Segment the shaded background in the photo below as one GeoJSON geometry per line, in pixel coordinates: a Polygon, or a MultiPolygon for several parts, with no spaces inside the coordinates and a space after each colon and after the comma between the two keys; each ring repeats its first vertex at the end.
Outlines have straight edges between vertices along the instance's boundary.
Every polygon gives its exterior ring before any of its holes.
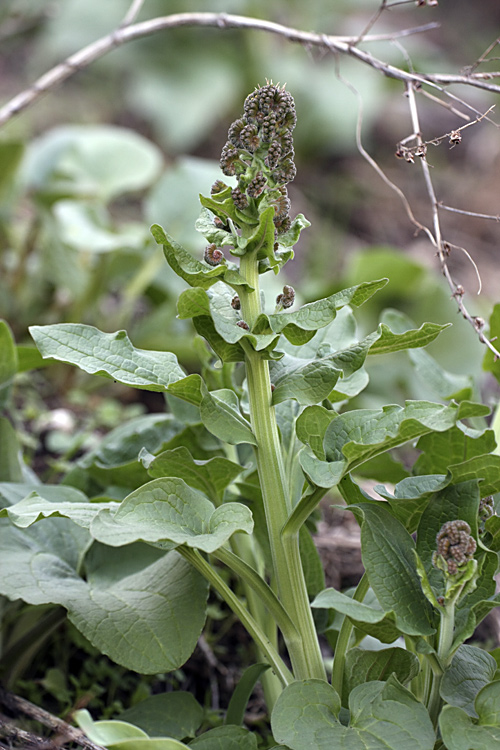
{"type": "MultiPolygon", "coordinates": [[[[410,133],[409,111],[402,86],[357,61],[306,48],[262,32],[189,28],[169,30],[119,48],[74,76],[4,127],[0,143],[4,174],[2,198],[0,314],[9,320],[17,336],[24,336],[28,324],[83,320],[109,330],[127,326],[137,346],[174,349],[189,368],[195,365],[187,341],[189,323],[175,321],[175,300],[180,287],[147,234],[147,225],[157,221],[195,254],[203,250],[193,226],[198,213],[197,195],[219,176],[217,161],[230,122],[239,115],[246,94],[267,79],[285,83],[297,101],[298,123],[295,133],[298,175],[290,190],[294,212],[303,211],[312,222],[285,273],[306,301],[366,279],[389,275],[391,284],[362,312],[361,323],[372,327],[382,307],[397,306],[419,323],[425,319],[456,324],[433,346],[442,363],[456,371],[479,375],[483,351],[469,325],[456,318],[455,305],[440,278],[437,261],[425,236],[415,234],[400,202],[356,150],[357,99],[345,81],[357,88],[363,100],[363,143],[391,179],[403,188],[419,221],[430,224],[429,203],[418,166],[393,158],[397,142],[410,133]]],[[[128,0],[63,0],[59,1],[6,0],[0,9],[2,100],[8,100],[57,62],[116,27],[129,6],[128,0]]],[[[376,57],[407,69],[409,63],[421,72],[458,72],[475,61],[499,33],[500,7],[495,0],[442,0],[437,7],[398,6],[384,12],[371,31],[379,34],[437,21],[441,26],[431,31],[404,38],[400,43],[379,42],[365,45],[376,57]]],[[[484,122],[464,131],[461,145],[451,150],[446,140],[428,153],[438,197],[449,205],[495,215],[499,212],[500,139],[496,127],[484,122]]],[[[338,34],[359,34],[380,4],[372,0],[312,0],[305,9],[299,1],[223,0],[214,3],[147,0],[138,20],[169,13],[208,9],[265,18],[301,29],[338,34]]],[[[499,279],[496,258],[500,229],[497,222],[476,220],[454,214],[442,214],[444,233],[447,240],[467,249],[480,267],[483,295],[476,299],[478,284],[472,265],[461,251],[453,252],[449,262],[454,276],[465,287],[471,312],[487,318],[498,297],[499,279]]],[[[431,139],[465,123],[448,109],[419,97],[424,138],[431,139]]],[[[493,96],[464,86],[451,89],[481,111],[496,102],[493,96]]],[[[485,63],[480,70],[494,70],[498,63],[485,63]]],[[[399,399],[395,382],[387,387],[399,399]]],[[[274,294],[273,278],[264,282],[274,294]]]]}

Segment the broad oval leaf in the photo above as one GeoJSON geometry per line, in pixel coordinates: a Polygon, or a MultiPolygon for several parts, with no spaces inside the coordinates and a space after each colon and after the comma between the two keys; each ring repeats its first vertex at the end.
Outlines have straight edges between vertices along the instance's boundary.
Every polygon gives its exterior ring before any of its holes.
{"type": "Polygon", "coordinates": [[[194,737],[204,718],[204,710],[191,693],[179,690],[177,691],[157,694],[149,697],[121,713],[118,718],[135,725],[152,737],[170,737],[180,740],[187,737],[194,737]]]}
{"type": "Polygon", "coordinates": [[[416,655],[405,649],[397,647],[376,650],[367,650],[360,648],[352,648],[346,653],[344,691],[343,699],[346,700],[351,691],[356,687],[370,681],[387,681],[393,673],[401,684],[405,684],[417,676],[420,670],[420,664],[416,655]]]}
{"type": "Polygon", "coordinates": [[[132,344],[125,331],[119,331],[112,334],[104,333],[92,326],[68,323],[43,326],[31,326],[30,332],[44,358],[49,357],[78,366],[87,373],[101,375],[133,387],[155,391],[165,391],[169,385],[186,377],[174,354],[167,352],[158,352],[136,349],[132,344]]]}
{"type": "Polygon", "coordinates": [[[349,506],[357,515],[361,512],[361,542],[363,561],[370,583],[382,608],[387,612],[394,611],[398,628],[408,635],[430,635],[436,631],[433,625],[433,611],[423,592],[416,568],[414,556],[414,541],[403,525],[384,508],[383,503],[375,504],[361,503],[349,506]]]}
{"type": "Polygon", "coordinates": [[[170,451],[165,451],[156,456],[142,454],[142,461],[151,478],[170,477],[177,477],[182,479],[190,486],[201,491],[215,504],[219,503],[226,487],[232,483],[243,470],[241,466],[223,457],[218,456],[207,460],[195,460],[187,448],[182,446],[170,451]]]}
{"type": "Polygon", "coordinates": [[[449,667],[443,676],[440,688],[440,696],[449,704],[461,708],[471,717],[479,717],[474,705],[476,697],[481,689],[493,680],[496,672],[497,666],[495,659],[485,650],[470,645],[462,644],[455,654],[449,667]]]}
{"type": "Polygon", "coordinates": [[[30,604],[59,604],[67,609],[69,619],[93,645],[116,662],[139,673],[155,673],[177,669],[188,659],[194,649],[204,624],[208,586],[201,576],[176,551],[167,554],[150,546],[135,545],[120,551],[95,545],[87,552],[91,541],[88,532],[65,518],[46,519],[29,529],[18,530],[5,520],[0,520],[0,593],[12,600],[21,599],[30,604]],[[86,580],[80,577],[84,555],[86,580]]]}
{"type": "Polygon", "coordinates": [[[238,503],[226,503],[217,508],[200,492],[190,487],[181,479],[164,477],[152,481],[130,494],[121,504],[116,512],[104,510],[95,517],[90,528],[92,536],[102,543],[115,547],[122,546],[140,540],[152,543],[169,542],[176,546],[184,544],[190,547],[210,553],[222,546],[236,532],[251,533],[253,528],[252,514],[248,507],[238,503]]]}
{"type": "Polygon", "coordinates": [[[370,682],[354,689],[350,695],[351,721],[350,726],[345,726],[339,722],[340,702],[338,694],[328,683],[318,680],[297,681],[288,686],[279,697],[272,714],[271,723],[275,740],[293,750],[312,748],[316,750],[330,750],[337,747],[347,747],[353,750],[402,750],[432,750],[435,742],[435,736],[427,709],[392,677],[386,682],[370,682]]]}
{"type": "Polygon", "coordinates": [[[204,425],[212,434],[230,444],[248,443],[256,445],[256,440],[249,422],[242,416],[237,395],[229,389],[222,389],[205,394],[200,406],[200,413],[204,425]]]}
{"type": "MultiPolygon", "coordinates": [[[[443,740],[448,748],[455,750],[492,750],[500,745],[500,725],[497,724],[493,726],[477,724],[464,710],[453,706],[446,705],[441,712],[439,719],[439,726],[443,740]]],[[[500,699],[499,682],[492,683],[495,687],[497,703],[500,699]]]]}
{"type": "Polygon", "coordinates": [[[195,747],[199,750],[257,750],[258,742],[256,733],[250,732],[242,727],[231,725],[216,727],[198,736],[190,742],[189,747],[195,747]]]}

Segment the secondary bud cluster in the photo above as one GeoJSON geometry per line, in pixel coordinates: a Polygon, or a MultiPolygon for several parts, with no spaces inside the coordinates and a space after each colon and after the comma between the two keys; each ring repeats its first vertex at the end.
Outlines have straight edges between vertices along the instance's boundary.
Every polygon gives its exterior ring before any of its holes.
{"type": "Polygon", "coordinates": [[[277,306],[286,309],[292,307],[294,303],[295,299],[295,291],[293,287],[289,285],[284,285],[282,293],[278,294],[276,301],[277,306]]]}
{"type": "Polygon", "coordinates": [[[288,213],[290,203],[287,197],[285,185],[294,179],[296,173],[293,144],[292,131],[296,123],[295,105],[292,96],[280,86],[269,83],[253,92],[245,99],[243,116],[231,124],[228,133],[228,139],[222,151],[220,163],[223,173],[229,176],[238,176],[238,187],[232,191],[233,202],[241,211],[248,207],[249,199],[257,199],[267,190],[276,192],[276,198],[272,194],[269,199],[274,203],[276,211],[275,224],[278,232],[286,231],[290,225],[288,213]]]}
{"type": "Polygon", "coordinates": [[[433,555],[433,563],[437,568],[438,558],[440,557],[445,561],[449,575],[456,575],[458,571],[458,567],[465,565],[468,561],[472,559],[476,548],[476,541],[471,535],[471,530],[469,525],[466,521],[460,520],[455,520],[446,523],[442,526],[436,537],[437,548],[433,555]]]}

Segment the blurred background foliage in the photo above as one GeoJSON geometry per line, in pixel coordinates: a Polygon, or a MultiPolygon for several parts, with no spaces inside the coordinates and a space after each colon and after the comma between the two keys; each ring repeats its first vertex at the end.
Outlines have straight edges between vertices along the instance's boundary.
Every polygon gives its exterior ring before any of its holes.
{"type": "MultiPolygon", "coordinates": [[[[369,385],[347,407],[377,407],[410,399],[480,398],[495,408],[500,392],[494,377],[481,371],[484,351],[471,327],[459,316],[428,240],[415,233],[399,200],[357,151],[355,135],[359,104],[347,81],[358,90],[363,103],[363,144],[392,180],[403,188],[419,221],[431,224],[430,208],[418,166],[394,158],[397,142],[411,133],[410,118],[402,86],[358,62],[289,43],[279,37],[255,31],[186,28],[164,31],[116,50],[70,78],[9,123],[0,131],[0,317],[8,321],[18,344],[29,344],[28,325],[81,321],[109,332],[126,327],[136,347],[173,350],[188,370],[199,367],[191,322],[176,320],[176,299],[184,285],[170,270],[148,230],[152,222],[161,224],[199,259],[203,256],[203,242],[193,226],[199,212],[198,195],[221,176],[218,160],[230,123],[240,115],[245,95],[267,79],[286,84],[296,101],[298,120],[295,136],[297,177],[290,187],[293,213],[303,212],[311,222],[278,284],[272,273],[262,277],[267,297],[272,299],[287,280],[296,287],[298,301],[306,302],[366,280],[389,277],[389,284],[356,313],[360,336],[373,330],[387,308],[398,308],[418,325],[425,321],[453,324],[427,350],[369,359],[369,385]]],[[[92,463],[104,435],[120,427],[134,434],[134,419],[166,406],[158,394],[128,390],[57,364],[43,371],[20,372],[9,416],[18,433],[28,470],[49,482],[69,473],[85,452],[92,463]]],[[[3,104],[60,61],[119,26],[131,0],[4,0],[0,2],[0,97],[3,104]]],[[[400,40],[363,45],[383,61],[428,72],[457,72],[476,61],[500,29],[500,3],[496,0],[440,0],[438,7],[397,6],[382,15],[372,31],[377,34],[438,21],[440,28],[400,40]]],[[[143,698],[149,684],[97,657],[77,632],[57,630],[49,644],[49,656],[26,653],[18,667],[29,698],[40,704],[51,696],[60,711],[81,700],[111,715],[127,692],[128,705],[143,698]]],[[[359,35],[381,3],[375,0],[146,0],[139,20],[178,12],[210,10],[259,17],[301,29],[341,35],[359,35]]],[[[485,121],[464,131],[462,145],[451,150],[446,142],[428,153],[439,197],[449,205],[495,215],[500,212],[500,140],[498,130],[485,121]]],[[[474,270],[464,253],[453,252],[449,263],[455,279],[465,287],[471,313],[488,319],[499,298],[498,252],[500,224],[452,214],[442,216],[447,240],[468,249],[480,269],[484,290],[479,298],[474,270]]],[[[449,109],[419,98],[425,139],[439,136],[463,124],[449,109]]],[[[4,610],[7,626],[26,628],[38,612],[17,602],[4,610]]],[[[464,87],[453,90],[483,112],[496,101],[492,96],[464,87]]],[[[174,673],[159,686],[185,684],[185,675],[174,673]]],[[[500,337],[500,304],[493,317],[500,337]]],[[[212,623],[219,617],[217,602],[210,611],[212,623]]],[[[20,357],[32,362],[33,353],[19,350],[20,357]]],[[[499,69],[497,61],[482,66],[483,70],[499,69]]]]}
{"type": "MultiPolygon", "coordinates": [[[[359,92],[363,103],[363,143],[389,176],[406,191],[418,220],[430,223],[429,205],[418,167],[394,159],[395,144],[410,133],[408,108],[401,85],[352,59],[340,58],[257,31],[186,28],[169,30],[123,46],[77,74],[8,124],[0,135],[0,314],[12,327],[18,341],[25,341],[28,324],[83,321],[109,331],[126,326],[136,346],[174,350],[188,369],[195,366],[189,322],[176,320],[175,302],[180,287],[149,234],[148,225],[157,221],[199,258],[204,249],[193,226],[198,214],[198,198],[219,175],[218,158],[230,123],[239,115],[246,94],[267,79],[286,84],[296,100],[298,120],[295,136],[298,175],[290,190],[294,212],[303,212],[312,222],[285,273],[303,302],[358,282],[388,275],[391,283],[357,316],[362,330],[372,330],[385,307],[399,308],[418,324],[425,320],[454,323],[429,351],[452,372],[479,376],[483,351],[473,331],[456,313],[456,306],[441,278],[431,246],[423,235],[416,236],[398,199],[357,152],[355,138],[359,102],[347,82],[359,92]]],[[[54,64],[117,27],[130,4],[127,0],[2,0],[0,16],[2,100],[7,101],[54,64]]],[[[430,72],[456,72],[473,62],[493,40],[491,31],[500,19],[500,6],[496,0],[441,0],[438,7],[403,5],[381,15],[372,33],[392,31],[437,21],[439,28],[402,39],[401,45],[382,41],[364,47],[386,62],[430,72]]],[[[138,20],[179,12],[208,10],[260,17],[304,30],[355,35],[361,32],[379,6],[378,0],[274,0],[214,0],[209,5],[201,0],[146,0],[138,20]]],[[[494,126],[482,123],[465,131],[461,146],[450,150],[446,142],[429,154],[440,198],[449,205],[487,213],[498,214],[500,140],[494,126]]],[[[467,248],[480,268],[484,294],[476,299],[477,281],[467,256],[457,251],[450,260],[451,270],[470,296],[472,313],[488,318],[499,292],[496,253],[500,231],[498,225],[451,214],[442,220],[449,241],[467,248]]],[[[417,372],[406,354],[379,366],[373,357],[370,388],[361,397],[366,404],[440,395],[417,372]]],[[[420,105],[425,139],[440,135],[464,123],[447,109],[425,99],[420,105]]],[[[483,111],[495,101],[489,95],[462,87],[459,94],[483,111]]],[[[483,398],[496,400],[495,386],[482,378],[483,398]]],[[[276,280],[267,274],[264,282],[270,296],[275,294],[276,280]]]]}

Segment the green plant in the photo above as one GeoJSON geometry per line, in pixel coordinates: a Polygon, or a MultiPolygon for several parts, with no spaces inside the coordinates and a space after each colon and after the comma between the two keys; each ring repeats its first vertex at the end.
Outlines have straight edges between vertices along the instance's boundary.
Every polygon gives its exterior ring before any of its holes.
{"type": "MultiPolygon", "coordinates": [[[[348,401],[366,387],[366,357],[424,347],[446,327],[427,322],[417,329],[403,314],[387,310],[375,332],[358,339],[353,311],[385,285],[386,279],[364,282],[294,310],[294,290],[287,284],[271,306],[262,299],[260,275],[281,272],[308,221],[301,215],[291,218],[286,185],[295,175],[292,136],[295,119],[294,100],[285,89],[270,83],[247,96],[243,116],[231,125],[220,164],[231,185],[218,180],[209,196],[200,196],[202,211],[196,227],[208,242],[203,260],[197,260],[157,225],[151,229],[172,270],[189,285],[178,298],[178,317],[193,320],[201,372],[186,374],[173,354],[135,349],[124,330],[112,335],[79,323],[31,327],[31,333],[43,357],[63,361],[130,386],[165,393],[170,410],[167,414],[141,416],[116,428],[57,485],[42,485],[28,476],[19,461],[15,434],[6,418],[0,424],[7,450],[0,493],[3,502],[0,559],[4,574],[0,590],[7,598],[65,607],[70,620],[95,647],[129,669],[148,674],[177,670],[192,653],[205,621],[209,584],[239,618],[255,644],[255,663],[245,672],[228,707],[225,724],[195,737],[203,719],[186,694],[147,700],[126,721],[94,723],[87,714],[80,714],[81,725],[94,741],[117,748],[152,742],[164,750],[183,747],[257,747],[257,737],[241,727],[246,701],[257,679],[263,684],[275,742],[287,748],[350,746],[373,748],[490,748],[500,737],[495,657],[465,642],[499,600],[495,595],[500,529],[491,496],[500,490],[500,457],[494,453],[495,438],[484,422],[489,408],[470,401],[471,388],[446,393],[446,403],[415,401],[374,409],[348,410],[348,401]],[[326,493],[335,488],[359,522],[365,573],[352,596],[325,588],[321,565],[306,523],[326,493]],[[317,631],[322,630],[335,649],[330,686],[317,631]],[[377,485],[378,500],[362,488],[361,475],[396,484],[392,490],[377,485]],[[398,448],[413,443],[419,455],[410,470],[398,460],[398,448]],[[397,646],[363,650],[365,635],[397,646]],[[183,710],[190,720],[178,727],[173,718],[183,710]]],[[[2,324],[4,401],[19,365],[17,349],[6,324],[2,324]]],[[[446,391],[453,380],[434,363],[424,360],[446,391]]]]}

